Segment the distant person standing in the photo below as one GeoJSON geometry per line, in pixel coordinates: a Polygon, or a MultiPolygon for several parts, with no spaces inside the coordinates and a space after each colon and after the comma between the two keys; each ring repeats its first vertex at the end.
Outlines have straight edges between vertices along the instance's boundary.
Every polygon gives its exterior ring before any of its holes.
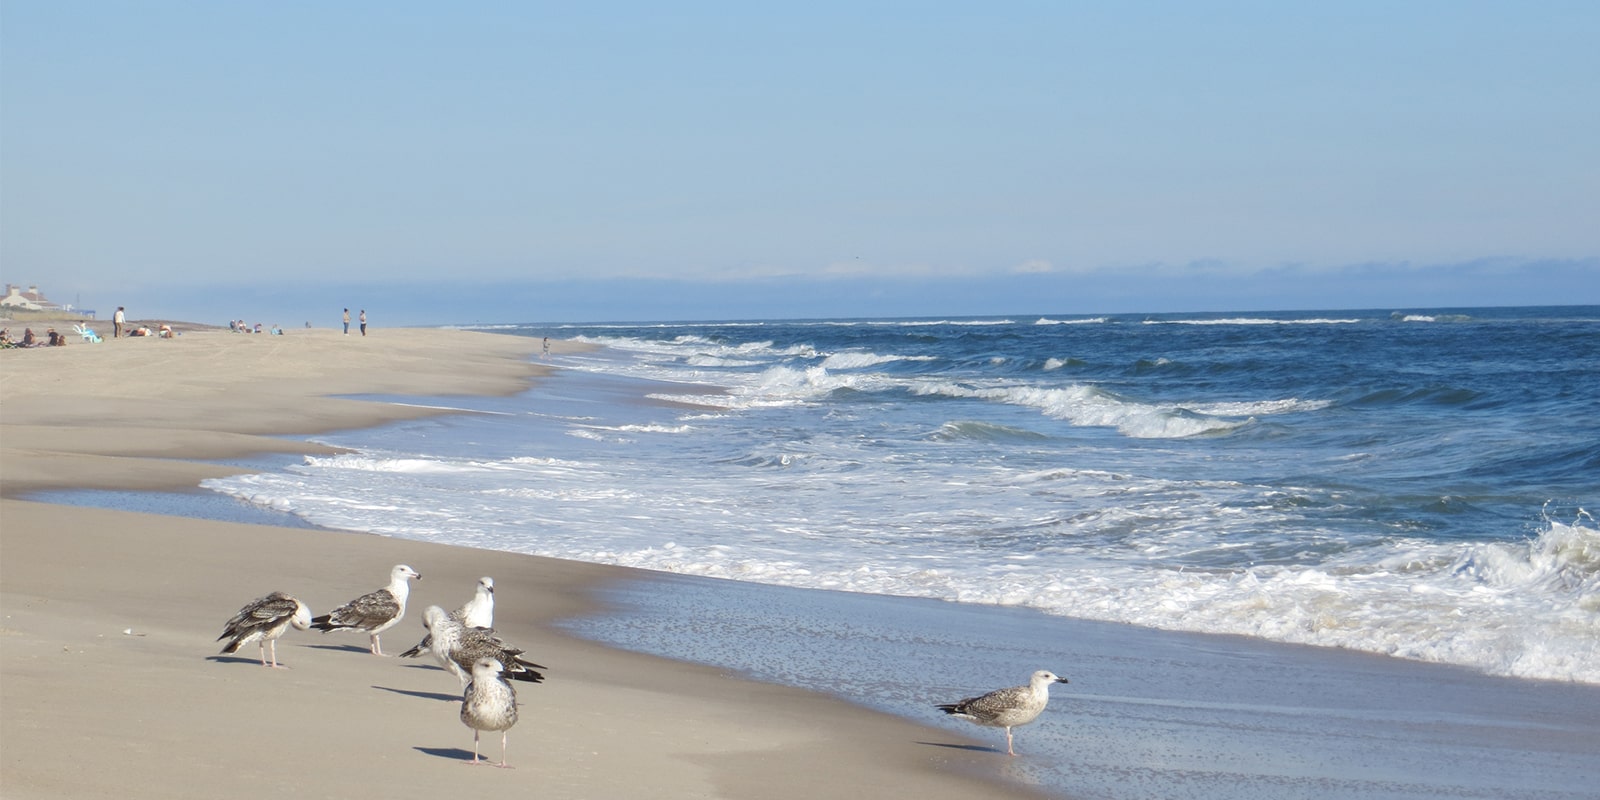
{"type": "Polygon", "coordinates": [[[124,307],[119,306],[113,316],[114,338],[120,338],[123,332],[126,321],[125,311],[124,307]]]}
{"type": "Polygon", "coordinates": [[[365,337],[367,330],[367,316],[365,311],[363,308],[359,314],[359,326],[361,335],[365,337]]]}
{"type": "Polygon", "coordinates": [[[542,358],[548,361],[550,350],[550,343],[548,337],[543,337],[542,358]]]}
{"type": "Polygon", "coordinates": [[[350,315],[347,307],[343,311],[343,329],[344,335],[348,335],[350,324],[350,315]]]}

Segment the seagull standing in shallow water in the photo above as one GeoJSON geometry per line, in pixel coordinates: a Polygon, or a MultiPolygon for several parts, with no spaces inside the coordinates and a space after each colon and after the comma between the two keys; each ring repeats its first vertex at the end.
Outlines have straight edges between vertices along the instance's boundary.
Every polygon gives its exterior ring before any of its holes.
{"type": "Polygon", "coordinates": [[[303,602],[282,592],[275,591],[249,603],[226,623],[224,632],[217,639],[232,638],[221,652],[225,654],[235,653],[242,645],[255,641],[259,646],[262,665],[274,668],[286,668],[276,662],[275,641],[292,626],[300,630],[309,630],[312,620],[310,610],[303,602]],[[267,653],[269,644],[271,648],[271,660],[269,665],[267,653]]]}
{"type": "Polygon", "coordinates": [[[375,655],[382,656],[379,633],[395,625],[403,618],[409,593],[409,580],[422,578],[412,567],[401,564],[392,568],[389,586],[361,596],[327,614],[313,619],[311,626],[325,632],[340,630],[363,630],[370,634],[370,651],[375,655]]]}
{"type": "Polygon", "coordinates": [[[472,678],[465,688],[460,715],[462,722],[474,730],[474,758],[467,764],[493,763],[479,758],[480,732],[485,731],[500,731],[502,735],[502,761],[494,766],[512,768],[506,762],[507,731],[517,722],[517,706],[515,690],[501,675],[501,663],[492,658],[480,658],[472,664],[472,678]]]}
{"type": "Polygon", "coordinates": [[[984,726],[1005,728],[1009,755],[1014,756],[1012,728],[1032,722],[1044,711],[1049,699],[1049,687],[1055,683],[1068,683],[1067,679],[1045,670],[1040,670],[1033,673],[1029,684],[997,690],[977,697],[967,698],[952,704],[943,704],[935,706],[947,714],[984,726]]]}

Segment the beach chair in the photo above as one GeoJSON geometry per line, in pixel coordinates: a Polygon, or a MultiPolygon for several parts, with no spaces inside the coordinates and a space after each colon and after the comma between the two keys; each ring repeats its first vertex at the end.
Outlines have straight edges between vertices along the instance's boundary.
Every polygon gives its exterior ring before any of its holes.
{"type": "Polygon", "coordinates": [[[104,340],[91,328],[82,324],[74,324],[74,331],[79,334],[82,339],[91,342],[98,343],[104,340]]]}

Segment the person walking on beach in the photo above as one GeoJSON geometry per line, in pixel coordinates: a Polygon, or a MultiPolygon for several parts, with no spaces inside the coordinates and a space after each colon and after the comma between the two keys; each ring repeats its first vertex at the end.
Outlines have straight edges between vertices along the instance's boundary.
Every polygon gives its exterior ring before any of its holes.
{"type": "Polygon", "coordinates": [[[549,337],[544,337],[542,355],[543,359],[548,360],[550,349],[549,337]]]}
{"type": "Polygon", "coordinates": [[[119,306],[114,313],[113,318],[114,338],[119,338],[122,334],[126,322],[125,311],[124,307],[119,306]]]}
{"type": "Polygon", "coordinates": [[[363,308],[359,314],[359,322],[360,332],[362,336],[365,336],[367,331],[367,316],[365,311],[363,308]]]}
{"type": "Polygon", "coordinates": [[[350,315],[347,307],[343,311],[343,329],[344,335],[348,335],[350,323],[350,315]]]}

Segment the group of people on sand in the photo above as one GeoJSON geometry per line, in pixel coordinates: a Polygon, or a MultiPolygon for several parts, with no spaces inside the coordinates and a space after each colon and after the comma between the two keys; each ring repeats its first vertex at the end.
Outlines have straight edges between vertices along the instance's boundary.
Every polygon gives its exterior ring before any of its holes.
{"type": "Polygon", "coordinates": [[[12,340],[9,329],[0,330],[0,348],[26,348],[44,346],[63,346],[67,344],[67,337],[57,332],[53,327],[47,329],[46,339],[41,340],[29,326],[25,331],[21,340],[12,340]]]}
{"type": "Polygon", "coordinates": [[[265,332],[274,335],[283,335],[283,331],[280,325],[275,325],[268,329],[264,330],[262,323],[256,323],[253,328],[242,320],[230,320],[229,326],[231,331],[237,333],[254,333],[259,334],[265,332]]]}
{"type": "Polygon", "coordinates": [[[113,329],[113,338],[156,336],[160,338],[173,338],[175,334],[170,325],[162,323],[153,329],[147,325],[141,325],[130,328],[126,318],[125,307],[119,305],[112,317],[113,329]]]}
{"type": "MultiPolygon", "coordinates": [[[[143,324],[129,327],[124,306],[118,306],[112,318],[112,338],[140,337],[175,338],[176,332],[169,324],[160,323],[154,327],[143,324]]],[[[28,326],[20,340],[13,339],[9,329],[0,330],[0,348],[25,348],[45,346],[66,346],[70,334],[59,332],[53,327],[48,328],[42,338],[28,326]]],[[[85,323],[74,325],[74,331],[87,341],[96,343],[104,341],[85,323]]]]}

